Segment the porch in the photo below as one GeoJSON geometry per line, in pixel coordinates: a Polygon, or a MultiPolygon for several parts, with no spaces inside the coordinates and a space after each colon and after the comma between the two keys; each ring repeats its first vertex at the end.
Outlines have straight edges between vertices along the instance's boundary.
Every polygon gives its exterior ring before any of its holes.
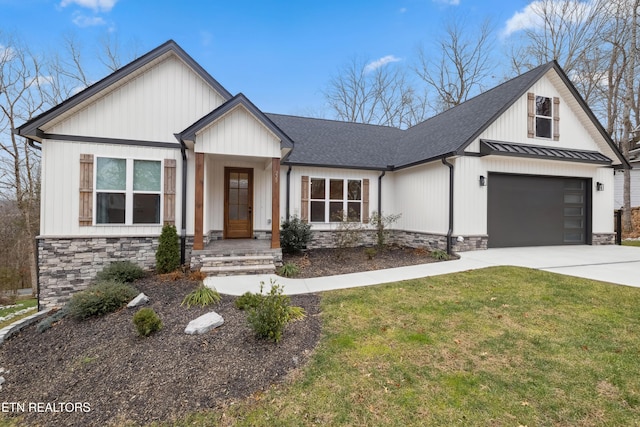
{"type": "Polygon", "coordinates": [[[191,256],[191,269],[198,269],[209,276],[221,276],[267,274],[273,274],[278,266],[282,265],[282,252],[280,248],[271,248],[271,240],[259,239],[228,239],[224,240],[212,240],[201,250],[193,250],[191,256]]]}

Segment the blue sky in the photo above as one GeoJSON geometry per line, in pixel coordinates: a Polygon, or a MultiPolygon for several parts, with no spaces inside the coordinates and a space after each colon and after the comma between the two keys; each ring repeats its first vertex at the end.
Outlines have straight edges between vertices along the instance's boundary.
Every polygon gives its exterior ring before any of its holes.
{"type": "MultiPolygon", "coordinates": [[[[83,43],[85,50],[97,49],[98,40],[107,34],[118,39],[124,45],[135,45],[138,54],[143,54],[171,38],[178,43],[215,78],[233,94],[243,91],[262,111],[289,114],[309,114],[331,117],[325,106],[322,91],[339,68],[355,57],[374,62],[383,58],[407,62],[417,60],[416,52],[420,44],[426,44],[441,32],[443,22],[453,15],[462,15],[471,25],[490,16],[498,35],[494,50],[499,51],[507,38],[503,35],[505,30],[515,31],[527,25],[529,2],[522,0],[453,0],[285,1],[212,0],[208,1],[118,0],[0,0],[0,31],[17,35],[36,51],[59,51],[62,37],[71,33],[83,43]]],[[[105,76],[103,70],[94,76],[96,80],[105,76]]]]}

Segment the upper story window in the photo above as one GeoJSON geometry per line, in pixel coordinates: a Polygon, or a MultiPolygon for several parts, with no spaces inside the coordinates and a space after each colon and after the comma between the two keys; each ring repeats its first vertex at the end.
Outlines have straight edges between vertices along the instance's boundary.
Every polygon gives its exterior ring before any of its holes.
{"type": "Polygon", "coordinates": [[[536,96],[536,114],[535,118],[536,128],[536,137],[547,138],[552,138],[552,133],[553,118],[552,109],[552,99],[548,97],[536,96]]]}
{"type": "Polygon", "coordinates": [[[551,97],[536,95],[533,93],[528,93],[528,138],[539,138],[552,139],[555,141],[559,141],[559,121],[560,99],[557,97],[551,97]]]}
{"type": "Polygon", "coordinates": [[[161,174],[161,161],[140,160],[99,157],[96,163],[95,224],[160,224],[161,174]]]}
{"type": "Polygon", "coordinates": [[[362,180],[340,179],[310,178],[310,218],[311,222],[341,222],[345,220],[349,221],[360,222],[362,219],[362,180]]]}

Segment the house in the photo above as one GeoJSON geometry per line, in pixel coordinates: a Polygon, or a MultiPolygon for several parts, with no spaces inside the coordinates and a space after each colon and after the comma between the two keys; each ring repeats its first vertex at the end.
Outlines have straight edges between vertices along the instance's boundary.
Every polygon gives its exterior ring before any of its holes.
{"type": "Polygon", "coordinates": [[[624,170],[624,169],[615,171],[614,188],[615,188],[614,205],[616,209],[621,209],[624,205],[624,173],[630,173],[630,184],[631,208],[640,208],[640,146],[629,151],[629,161],[633,168],[633,169],[624,170]]]}
{"type": "Polygon", "coordinates": [[[391,240],[408,245],[458,251],[515,246],[613,243],[614,169],[630,167],[556,62],[542,65],[407,130],[379,126],[264,113],[243,94],[232,95],[173,41],[169,41],[13,131],[42,151],[41,227],[38,239],[40,296],[43,306],[61,305],[75,290],[83,288],[107,262],[127,258],[151,269],[162,224],[175,224],[180,232],[183,260],[198,268],[230,239],[256,239],[266,248],[254,258],[282,256],[279,247],[280,220],[295,215],[312,224],[314,247],[331,245],[340,214],[348,211],[349,219],[367,225],[374,211],[402,216],[394,226],[391,240]]]}

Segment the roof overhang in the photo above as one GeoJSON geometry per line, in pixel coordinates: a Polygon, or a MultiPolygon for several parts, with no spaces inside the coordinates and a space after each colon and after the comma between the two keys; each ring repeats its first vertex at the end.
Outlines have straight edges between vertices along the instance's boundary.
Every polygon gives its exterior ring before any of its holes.
{"type": "Polygon", "coordinates": [[[534,145],[528,145],[480,139],[480,153],[482,156],[495,155],[529,158],[586,163],[611,166],[613,160],[597,151],[580,150],[534,145]]]}

